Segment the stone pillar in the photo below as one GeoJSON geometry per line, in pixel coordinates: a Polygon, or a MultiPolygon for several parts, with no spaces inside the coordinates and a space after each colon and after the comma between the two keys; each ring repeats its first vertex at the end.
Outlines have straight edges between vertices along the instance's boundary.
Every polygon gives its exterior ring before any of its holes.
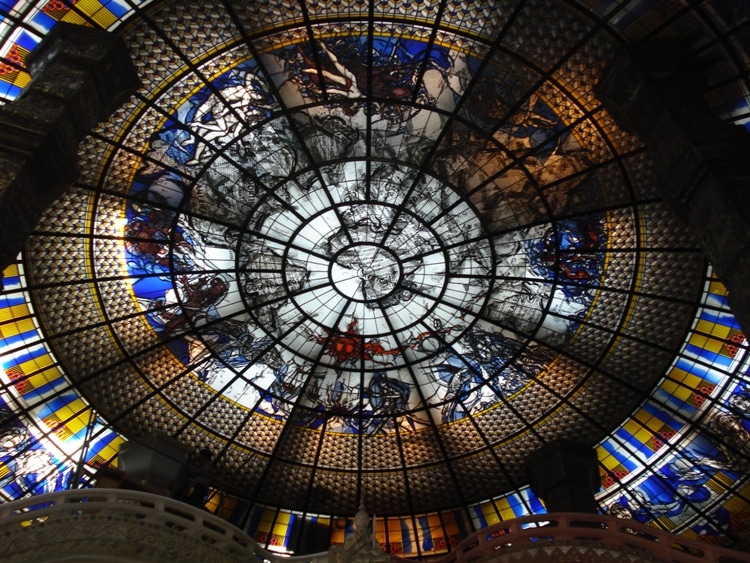
{"type": "Polygon", "coordinates": [[[526,467],[532,491],[544,501],[548,512],[571,512],[598,513],[598,508],[594,496],[600,487],[597,455],[593,448],[562,439],[553,441],[533,452],[526,459],[526,467]]]}
{"type": "Polygon", "coordinates": [[[16,101],[0,107],[0,272],[13,262],[44,211],[71,186],[78,176],[77,146],[97,123],[107,117],[141,85],[125,44],[118,35],[101,30],[61,22],[57,24],[27,58],[26,66],[33,79],[16,101]]]}
{"type": "Polygon", "coordinates": [[[158,432],[130,441],[121,443],[118,452],[118,468],[126,474],[128,478],[140,482],[151,492],[155,492],[169,496],[174,496],[178,493],[183,493],[188,485],[189,461],[190,455],[194,449],[162,432],[158,432]]]}
{"type": "Polygon", "coordinates": [[[596,88],[596,93],[615,120],[622,128],[641,137],[655,164],[660,194],[680,219],[691,228],[717,273],[728,289],[730,306],[746,335],[750,329],[750,135],[744,127],[728,124],[715,116],[703,97],[705,81],[696,62],[690,59],[687,45],[677,42],[651,42],[629,46],[615,58],[596,88]]]}

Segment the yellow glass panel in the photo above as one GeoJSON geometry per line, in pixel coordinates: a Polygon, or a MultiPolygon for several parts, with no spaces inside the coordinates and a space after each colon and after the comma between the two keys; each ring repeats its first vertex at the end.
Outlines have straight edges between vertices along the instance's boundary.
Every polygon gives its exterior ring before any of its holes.
{"type": "Polygon", "coordinates": [[[81,25],[90,25],[83,16],[74,11],[70,11],[65,14],[61,20],[70,23],[81,25]]]}
{"type": "Polygon", "coordinates": [[[500,498],[495,503],[500,513],[503,520],[510,520],[516,518],[515,512],[512,509],[506,498],[500,498]]]}
{"type": "MultiPolygon", "coordinates": [[[[29,315],[30,313],[26,303],[0,309],[0,322],[8,321],[29,315]]],[[[13,336],[23,331],[24,330],[18,330],[15,332],[6,333],[5,330],[11,330],[4,325],[0,327],[0,335],[5,336],[13,336]]]]}
{"type": "Polygon", "coordinates": [[[91,16],[97,23],[105,29],[117,22],[117,18],[110,11],[103,7],[101,3],[97,0],[79,0],[76,6],[77,8],[87,15],[91,16]]]}
{"type": "Polygon", "coordinates": [[[495,509],[493,504],[489,503],[485,503],[481,505],[481,509],[483,514],[484,515],[488,525],[491,525],[500,522],[501,520],[495,509]]]}
{"type": "Polygon", "coordinates": [[[443,521],[446,531],[449,536],[453,536],[460,535],[460,530],[457,523],[455,519],[455,515],[451,512],[443,513],[443,521]]]}
{"type": "Polygon", "coordinates": [[[45,354],[37,358],[22,363],[17,366],[23,373],[32,373],[49,366],[53,363],[51,358],[49,354],[45,354]]]}
{"type": "Polygon", "coordinates": [[[623,425],[624,429],[634,436],[635,438],[643,444],[647,444],[649,440],[653,438],[653,433],[637,424],[634,420],[629,420],[623,425]]]}
{"type": "Polygon", "coordinates": [[[37,389],[47,384],[59,379],[62,375],[57,366],[53,366],[52,368],[44,370],[29,377],[28,382],[31,387],[37,389]]]}
{"type": "Polygon", "coordinates": [[[333,530],[331,538],[331,542],[335,544],[343,544],[345,540],[345,532],[346,520],[338,518],[334,520],[333,530]]]}

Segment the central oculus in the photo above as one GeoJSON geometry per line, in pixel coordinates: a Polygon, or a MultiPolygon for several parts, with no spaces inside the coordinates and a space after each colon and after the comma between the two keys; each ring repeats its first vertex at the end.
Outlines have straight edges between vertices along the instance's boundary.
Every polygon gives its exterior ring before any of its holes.
{"type": "Polygon", "coordinates": [[[396,256],[382,246],[370,243],[361,243],[347,247],[337,253],[330,265],[329,273],[330,279],[335,289],[345,297],[358,301],[365,302],[377,301],[391,294],[402,279],[403,271],[396,256]]]}

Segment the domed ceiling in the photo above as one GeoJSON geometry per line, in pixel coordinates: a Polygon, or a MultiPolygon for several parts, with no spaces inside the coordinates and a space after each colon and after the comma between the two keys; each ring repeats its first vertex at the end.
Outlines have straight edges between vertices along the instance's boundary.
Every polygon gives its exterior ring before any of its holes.
{"type": "MultiPolygon", "coordinates": [[[[723,412],[744,433],[746,410],[729,404],[730,395],[743,396],[744,337],[725,305],[725,291],[712,276],[696,243],[658,198],[652,163],[641,141],[619,129],[592,91],[622,42],[662,35],[708,35],[707,16],[679,2],[571,3],[551,1],[429,2],[267,0],[254,2],[93,3],[20,3],[2,8],[9,102],[24,79],[16,55],[43,34],[44,22],[62,19],[116,30],[126,39],[144,87],[80,146],[81,179],[46,215],[15,269],[6,270],[5,293],[7,317],[7,332],[34,331],[35,337],[6,339],[5,404],[46,425],[43,438],[63,442],[77,436],[91,451],[61,449],[55,457],[106,463],[113,458],[113,430],[132,440],[158,430],[216,454],[217,487],[251,503],[306,514],[354,514],[361,499],[381,517],[463,510],[501,518],[544,509],[526,487],[525,455],[555,438],[569,438],[598,448],[605,509],[615,505],[665,528],[737,539],[721,512],[747,513],[742,487],[747,455],[715,418],[723,412]],[[36,345],[55,367],[27,364],[36,345]],[[52,406],[74,392],[78,408],[52,406]],[[32,381],[46,369],[48,391],[32,381]]],[[[724,48],[727,35],[696,53],[708,61],[724,48]]]]}

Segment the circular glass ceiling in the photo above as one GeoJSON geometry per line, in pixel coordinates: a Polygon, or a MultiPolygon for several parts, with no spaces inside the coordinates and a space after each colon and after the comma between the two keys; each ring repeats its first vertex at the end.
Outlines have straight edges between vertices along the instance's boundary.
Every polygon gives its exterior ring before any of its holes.
{"type": "MultiPolygon", "coordinates": [[[[604,268],[607,224],[603,213],[555,221],[540,208],[538,225],[498,229],[492,218],[518,219],[510,203],[499,197],[491,209],[473,192],[399,160],[358,156],[353,142],[318,147],[312,164],[309,148],[297,144],[287,116],[263,120],[264,111],[253,103],[269,99],[259,77],[244,70],[225,75],[230,84],[214,93],[200,92],[177,110],[191,117],[181,127],[212,128],[214,143],[227,145],[221,155],[208,157],[206,140],[179,141],[180,132],[170,123],[152,136],[151,146],[179,159],[172,164],[200,168],[194,181],[152,163],[139,171],[131,188],[125,244],[134,293],[153,330],[166,340],[170,350],[216,393],[246,408],[283,420],[295,410],[295,423],[336,432],[365,433],[448,423],[495,406],[527,386],[556,355],[555,348],[571,339],[593,302],[604,268]],[[218,98],[241,95],[240,110],[259,121],[235,137],[232,115],[221,115],[215,108],[218,98]],[[258,89],[248,95],[247,83],[258,89]]],[[[386,103],[379,114],[345,104],[315,108],[319,132],[352,140],[360,136],[357,122],[391,115],[386,103]]],[[[542,164],[558,149],[579,145],[545,104],[536,103],[554,126],[540,135],[542,164]]],[[[398,127],[406,130],[414,120],[441,118],[426,108],[400,107],[398,127]]],[[[508,157],[507,170],[531,183],[529,171],[508,157]]],[[[331,45],[330,50],[367,44],[357,38],[331,45]]],[[[398,50],[399,42],[382,41],[381,50],[398,50]]],[[[515,135],[529,143],[531,132],[522,131],[515,135]]],[[[411,43],[416,52],[427,51],[427,45],[411,43]]]]}
{"type": "MultiPolygon", "coordinates": [[[[673,482],[666,487],[685,500],[682,512],[669,513],[652,498],[625,490],[628,480],[645,482],[697,435],[695,425],[740,388],[727,382],[744,360],[743,336],[722,304],[698,246],[657,197],[651,162],[640,140],[620,130],[592,92],[622,39],[629,13],[626,3],[590,13],[563,2],[513,1],[482,4],[272,2],[128,4],[118,28],[127,41],[144,87],[80,146],[81,180],[47,214],[24,254],[24,289],[57,363],[104,420],[130,439],[160,431],[216,454],[218,487],[252,503],[307,513],[353,514],[363,498],[369,510],[383,516],[448,511],[513,494],[532,511],[523,463],[528,452],[563,436],[598,448],[607,501],[688,527],[710,510],[673,482]],[[725,341],[734,343],[733,353],[701,354],[725,341]]],[[[721,475],[738,478],[740,469],[727,462],[721,475]]]]}
{"type": "MultiPolygon", "coordinates": [[[[528,452],[558,436],[593,443],[607,435],[644,397],[672,359],[667,352],[642,358],[618,341],[644,317],[669,319],[675,346],[691,322],[704,274],[702,260],[681,230],[673,229],[639,169],[646,160],[636,140],[619,133],[591,94],[594,82],[569,82],[581,60],[595,73],[609,58],[596,59],[591,50],[613,44],[606,34],[592,39],[546,69],[501,42],[486,42],[441,27],[403,26],[373,22],[370,31],[355,22],[319,23],[313,28],[214,38],[217,50],[189,72],[152,76],[161,86],[147,99],[138,97],[105,126],[124,146],[99,160],[103,193],[89,204],[94,230],[118,216],[117,237],[103,240],[92,256],[93,271],[120,270],[113,283],[124,297],[99,301],[107,316],[130,294],[130,314],[111,328],[124,353],[161,405],[149,418],[149,427],[185,435],[199,431],[225,461],[227,485],[272,504],[310,509],[312,496],[329,511],[355,509],[361,495],[381,514],[445,508],[526,482],[522,461],[528,452]],[[666,260],[662,279],[677,298],[650,296],[643,245],[686,255],[676,270],[666,260]],[[452,492],[416,502],[422,486],[403,488],[413,472],[449,483],[452,492]],[[262,486],[292,472],[300,475],[288,488],[262,486]],[[268,446],[258,439],[260,426],[273,436],[268,446]]],[[[140,34],[167,41],[147,22],[131,33],[149,61],[155,57],[140,34]]],[[[85,383],[99,409],[112,408],[99,398],[107,374],[85,383]]],[[[573,27],[565,42],[575,44],[584,34],[573,27]]],[[[559,8],[557,17],[578,22],[576,14],[559,8]]],[[[155,16],[171,22],[172,4],[155,16]]],[[[508,23],[509,41],[523,30],[508,23]]],[[[228,22],[244,16],[227,9],[228,22]]]]}
{"type": "MultiPolygon", "coordinates": [[[[402,428],[407,431],[453,422],[504,403],[534,380],[576,333],[595,299],[605,267],[608,222],[603,209],[556,219],[550,206],[566,204],[574,191],[600,193],[599,180],[582,173],[549,201],[537,179],[552,169],[582,170],[586,151],[569,125],[536,93],[530,96],[519,68],[509,78],[501,67],[491,65],[472,100],[461,102],[469,78],[483,65],[475,55],[411,38],[347,34],[269,51],[262,69],[254,56],[230,68],[177,104],[166,122],[149,133],[145,164],[137,171],[128,195],[125,248],[135,296],[151,327],[199,381],[230,402],[280,420],[293,415],[294,424],[344,433],[374,433],[402,428]],[[307,110],[282,111],[294,96],[309,99],[307,110]],[[462,137],[464,151],[448,150],[455,135],[462,137]],[[498,122],[513,105],[521,105],[505,125],[498,122]],[[359,99],[369,92],[382,100],[366,103],[359,99]]],[[[494,64],[515,62],[501,56],[494,64]]]]}

